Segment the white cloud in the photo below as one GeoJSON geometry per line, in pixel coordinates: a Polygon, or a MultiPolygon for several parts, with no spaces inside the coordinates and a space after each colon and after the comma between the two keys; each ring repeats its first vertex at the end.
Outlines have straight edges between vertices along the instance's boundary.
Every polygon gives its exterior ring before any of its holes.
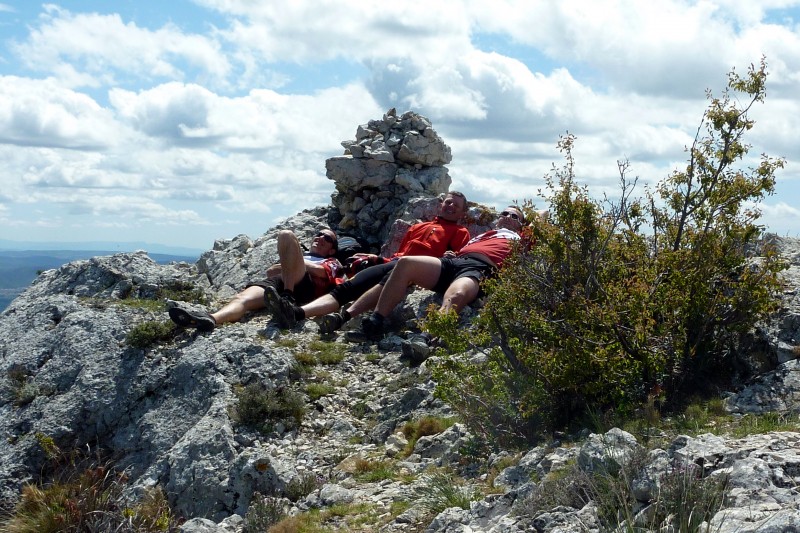
{"type": "Polygon", "coordinates": [[[97,13],[75,14],[51,4],[46,4],[37,27],[32,29],[27,40],[17,44],[14,48],[18,56],[32,69],[62,74],[66,83],[89,85],[102,82],[87,77],[100,78],[107,84],[109,79],[133,77],[183,79],[187,69],[198,68],[214,79],[223,79],[231,68],[218,43],[206,36],[184,34],[175,25],[168,24],[156,30],[141,28],[132,22],[125,23],[118,14],[102,15],[97,13]],[[62,69],[65,63],[71,64],[67,69],[62,69]]]}
{"type": "Polygon", "coordinates": [[[0,142],[31,146],[44,146],[80,149],[102,149],[114,143],[117,137],[112,116],[89,97],[61,86],[54,79],[36,80],[11,76],[0,76],[0,142]]]}
{"type": "Polygon", "coordinates": [[[327,145],[332,149],[355,131],[354,118],[361,116],[363,122],[381,112],[363,86],[355,84],[342,87],[322,90],[312,95],[283,95],[271,90],[257,89],[242,97],[219,96],[204,88],[193,84],[169,83],[138,93],[117,89],[110,91],[110,100],[120,117],[145,134],[162,137],[175,144],[202,146],[211,142],[218,148],[240,151],[263,151],[273,148],[311,150],[327,145]],[[351,112],[344,116],[339,111],[348,108],[351,112]],[[347,137],[340,137],[347,130],[347,137]]]}

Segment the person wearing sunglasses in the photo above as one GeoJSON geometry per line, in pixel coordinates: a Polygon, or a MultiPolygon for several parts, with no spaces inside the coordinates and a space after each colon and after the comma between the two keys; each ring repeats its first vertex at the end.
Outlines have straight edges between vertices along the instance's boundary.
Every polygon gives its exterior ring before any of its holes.
{"type": "Polygon", "coordinates": [[[277,236],[277,247],[279,262],[269,267],[266,272],[267,279],[250,283],[227,304],[213,313],[200,312],[177,306],[170,308],[168,312],[171,319],[180,326],[210,331],[222,323],[239,321],[246,313],[263,309],[271,301],[282,298],[301,303],[306,303],[330,291],[335,285],[337,280],[343,273],[343,268],[340,262],[334,257],[338,249],[338,238],[334,231],[329,228],[323,228],[314,235],[308,252],[304,252],[296,236],[289,230],[281,230],[277,236]]]}
{"type": "Polygon", "coordinates": [[[291,328],[298,322],[307,318],[322,316],[320,323],[320,334],[329,334],[343,327],[350,319],[374,308],[380,294],[380,283],[385,282],[400,257],[421,255],[438,258],[448,254],[455,254],[470,238],[469,231],[459,223],[467,211],[467,199],[463,193],[451,190],[441,199],[437,216],[431,221],[417,223],[408,228],[397,252],[389,258],[366,254],[361,254],[353,259],[358,262],[363,261],[366,267],[358,270],[345,281],[326,294],[302,306],[286,299],[269,301],[271,311],[282,327],[291,328]]]}
{"type": "Polygon", "coordinates": [[[439,311],[444,313],[452,310],[458,312],[478,298],[481,281],[491,276],[503,265],[503,261],[511,254],[513,242],[520,240],[522,229],[526,221],[521,209],[515,206],[509,206],[499,214],[495,223],[495,228],[473,238],[453,257],[434,258],[426,257],[404,257],[400,259],[382,289],[375,309],[371,315],[362,322],[361,332],[364,337],[375,340],[382,337],[386,329],[387,318],[397,304],[405,298],[408,286],[414,285],[431,290],[444,295],[439,311]]]}

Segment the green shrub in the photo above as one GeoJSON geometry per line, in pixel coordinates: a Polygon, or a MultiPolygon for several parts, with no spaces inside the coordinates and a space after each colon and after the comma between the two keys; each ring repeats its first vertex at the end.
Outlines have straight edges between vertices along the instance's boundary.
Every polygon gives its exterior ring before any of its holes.
{"type": "Polygon", "coordinates": [[[773,192],[776,172],[785,162],[763,156],[757,169],[735,169],[749,149],[741,138],[755,123],[747,116],[752,105],[765,99],[766,67],[763,60],[759,68],[752,67],[745,78],[731,72],[728,89],[720,99],[712,97],[692,146],[687,167],[666,177],[642,199],[632,197],[636,181],[628,177],[628,162],[619,162],[621,193],[618,202],[592,200],[586,188],[577,185],[572,150],[575,138],[569,134],[558,142],[567,162],[546,179],[550,221],[534,218],[530,202],[523,205],[533,222],[530,232],[534,247],[519,246],[497,277],[485,284],[489,297],[472,331],[454,331],[445,317],[432,316],[425,327],[441,336],[448,346],[468,346],[486,356],[478,365],[468,357],[447,356],[431,365],[438,396],[452,405],[474,432],[499,442],[532,441],[545,430],[563,427],[591,412],[600,413],[614,409],[622,418],[631,415],[655,397],[666,411],[678,410],[691,390],[714,392],[712,380],[730,377],[730,362],[738,337],[775,308],[779,272],[785,267],[765,244],[757,263],[748,256],[760,242],[759,211],[751,206],[773,192]]]}
{"type": "Polygon", "coordinates": [[[156,343],[171,339],[175,330],[175,325],[170,321],[148,321],[135,325],[126,336],[126,342],[129,346],[140,349],[145,349],[156,343]]]}
{"type": "Polygon", "coordinates": [[[237,402],[232,414],[234,419],[239,423],[265,433],[271,431],[275,422],[283,422],[287,429],[293,429],[299,426],[305,415],[305,404],[301,394],[289,388],[268,389],[257,382],[244,387],[238,386],[233,390],[237,398],[237,402]]]}

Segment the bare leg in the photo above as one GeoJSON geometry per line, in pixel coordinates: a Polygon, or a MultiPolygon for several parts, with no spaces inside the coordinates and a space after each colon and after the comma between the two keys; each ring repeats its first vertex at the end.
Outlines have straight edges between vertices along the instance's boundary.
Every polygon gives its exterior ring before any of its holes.
{"type": "Polygon", "coordinates": [[[277,240],[277,247],[281,269],[281,277],[286,291],[292,291],[297,283],[303,278],[306,273],[306,269],[302,249],[295,235],[290,230],[283,230],[278,233],[277,240]]]}
{"type": "Polygon", "coordinates": [[[457,313],[476,299],[480,289],[479,284],[475,279],[468,277],[462,277],[454,281],[450,284],[443,297],[443,301],[439,311],[443,313],[453,310],[457,313]]]}
{"type": "Polygon", "coordinates": [[[382,291],[383,287],[382,285],[375,285],[360,297],[347,308],[347,312],[353,317],[360,315],[361,313],[375,309],[382,291]]]}
{"type": "Polygon", "coordinates": [[[302,306],[306,318],[309,318],[323,315],[334,312],[340,308],[338,301],[331,294],[326,294],[302,306]]]}
{"type": "Polygon", "coordinates": [[[375,310],[379,315],[386,317],[390,314],[396,305],[405,298],[407,288],[413,284],[428,289],[432,289],[438,281],[441,274],[441,261],[437,258],[422,256],[401,257],[382,290],[375,310]]]}
{"type": "Polygon", "coordinates": [[[218,325],[227,322],[234,322],[239,320],[248,312],[255,311],[264,308],[264,288],[257,286],[251,286],[238,293],[230,302],[217,311],[211,314],[212,317],[218,325]]]}

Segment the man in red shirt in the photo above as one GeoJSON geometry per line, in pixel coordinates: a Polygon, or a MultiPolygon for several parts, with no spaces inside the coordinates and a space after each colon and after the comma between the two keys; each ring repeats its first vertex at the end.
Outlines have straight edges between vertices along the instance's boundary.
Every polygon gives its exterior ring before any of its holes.
{"type": "Polygon", "coordinates": [[[468,230],[457,222],[466,214],[467,200],[463,193],[451,190],[441,202],[438,215],[432,221],[415,224],[408,229],[402,241],[398,252],[388,259],[372,255],[364,255],[356,259],[368,261],[374,265],[359,272],[352,278],[338,285],[329,293],[300,307],[277,297],[274,291],[268,291],[265,295],[274,315],[283,327],[292,327],[299,321],[307,318],[324,315],[320,325],[320,333],[328,334],[342,327],[349,319],[374,308],[381,290],[380,283],[385,282],[401,257],[414,256],[427,256],[433,258],[439,258],[449,253],[454,255],[470,238],[468,230]],[[349,302],[353,303],[339,313],[333,313],[349,302]]]}
{"type": "Polygon", "coordinates": [[[372,315],[362,323],[362,332],[367,338],[376,339],[381,337],[385,330],[386,318],[398,303],[403,300],[410,285],[415,285],[444,294],[440,312],[459,311],[477,298],[482,280],[493,275],[512,251],[512,242],[521,238],[520,234],[525,221],[522,211],[517,206],[509,206],[499,216],[495,224],[496,229],[488,231],[470,240],[455,256],[438,259],[427,257],[402,257],[381,290],[378,302],[372,315]]]}

